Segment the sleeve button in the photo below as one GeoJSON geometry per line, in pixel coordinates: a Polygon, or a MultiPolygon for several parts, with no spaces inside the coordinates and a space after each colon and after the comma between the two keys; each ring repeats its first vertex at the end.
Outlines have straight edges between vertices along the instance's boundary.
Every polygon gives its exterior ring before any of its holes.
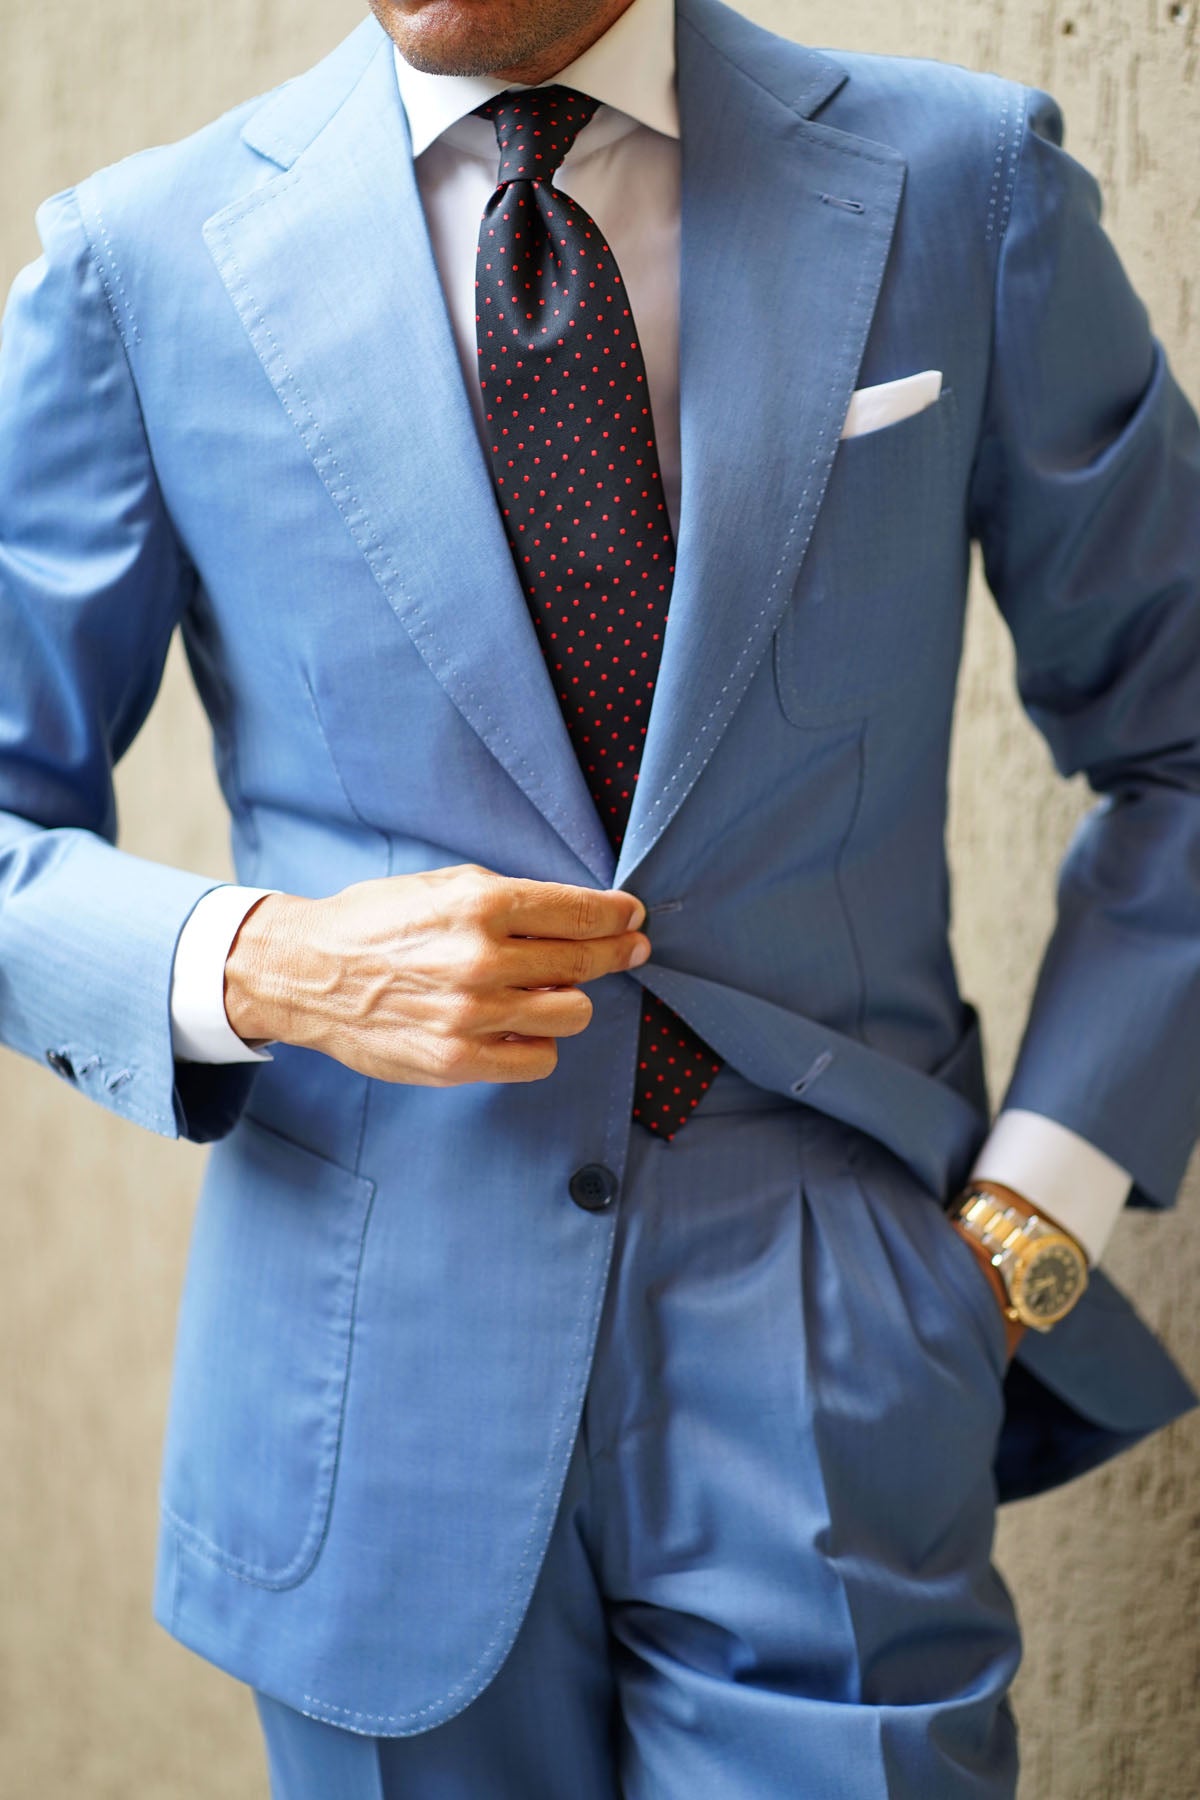
{"type": "Polygon", "coordinates": [[[76,1072],[72,1063],[68,1056],[61,1052],[50,1048],[46,1053],[46,1061],[55,1072],[66,1079],[72,1081],[76,1080],[76,1072]]]}

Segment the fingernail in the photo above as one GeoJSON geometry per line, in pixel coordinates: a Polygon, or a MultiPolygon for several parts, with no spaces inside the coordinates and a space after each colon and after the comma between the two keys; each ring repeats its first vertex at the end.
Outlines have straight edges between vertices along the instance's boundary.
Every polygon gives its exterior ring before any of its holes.
{"type": "Polygon", "coordinates": [[[650,958],[650,946],[643,942],[635,946],[631,953],[628,966],[632,967],[640,965],[650,958]]]}
{"type": "Polygon", "coordinates": [[[638,930],[646,917],[646,909],[642,901],[636,900],[634,910],[630,917],[629,924],[629,929],[638,930]]]}

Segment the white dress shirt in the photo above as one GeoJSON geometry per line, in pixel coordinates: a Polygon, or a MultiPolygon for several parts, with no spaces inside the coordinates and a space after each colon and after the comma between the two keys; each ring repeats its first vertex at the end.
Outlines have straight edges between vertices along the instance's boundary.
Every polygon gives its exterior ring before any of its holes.
{"type": "MultiPolygon", "coordinates": [[[[655,425],[666,507],[677,537],[681,486],[678,361],[680,194],[679,122],[675,80],[674,0],[637,0],[580,56],[549,79],[592,95],[599,103],[553,180],[597,220],[613,251],[637,321],[655,425]]],[[[436,76],[414,69],[395,53],[399,97],[408,122],[417,183],[485,459],[489,453],[477,366],[475,271],[479,221],[495,187],[499,156],[494,126],[472,110],[501,91],[528,86],[491,76],[436,76]]],[[[971,1172],[1011,1186],[1073,1233],[1095,1262],[1127,1197],[1131,1177],[1099,1150],[1057,1122],[1030,1111],[1012,1109],[1000,1115],[971,1172]]],[[[269,890],[227,885],[208,893],[193,910],[177,944],[171,996],[173,1047],[181,1059],[208,1062],[265,1060],[270,1053],[251,1048],[231,1030],[223,1006],[223,973],[228,950],[247,910],[269,890]]]]}

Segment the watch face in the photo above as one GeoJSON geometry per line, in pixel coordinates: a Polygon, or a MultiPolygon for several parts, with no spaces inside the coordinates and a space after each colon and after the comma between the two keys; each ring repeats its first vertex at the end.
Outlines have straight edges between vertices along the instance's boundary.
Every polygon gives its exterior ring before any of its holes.
{"type": "Polygon", "coordinates": [[[1013,1274],[1011,1299],[1015,1308],[1027,1322],[1044,1326],[1055,1322],[1069,1310],[1086,1284],[1086,1265],[1075,1245],[1064,1237],[1050,1237],[1038,1241],[1020,1260],[1013,1274]]]}

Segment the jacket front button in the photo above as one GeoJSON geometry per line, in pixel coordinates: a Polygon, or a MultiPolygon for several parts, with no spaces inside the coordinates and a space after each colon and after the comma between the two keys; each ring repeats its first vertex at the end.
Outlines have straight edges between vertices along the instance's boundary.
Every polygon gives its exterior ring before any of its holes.
{"type": "Polygon", "coordinates": [[[570,1196],[576,1205],[587,1211],[597,1211],[609,1206],[616,1196],[618,1187],[617,1178],[607,1166],[600,1164],[586,1164],[576,1170],[570,1178],[569,1187],[570,1196]]]}
{"type": "Polygon", "coordinates": [[[54,1071],[68,1080],[74,1081],[76,1077],[76,1072],[69,1058],[65,1054],[49,1048],[46,1053],[46,1061],[54,1071]]]}

